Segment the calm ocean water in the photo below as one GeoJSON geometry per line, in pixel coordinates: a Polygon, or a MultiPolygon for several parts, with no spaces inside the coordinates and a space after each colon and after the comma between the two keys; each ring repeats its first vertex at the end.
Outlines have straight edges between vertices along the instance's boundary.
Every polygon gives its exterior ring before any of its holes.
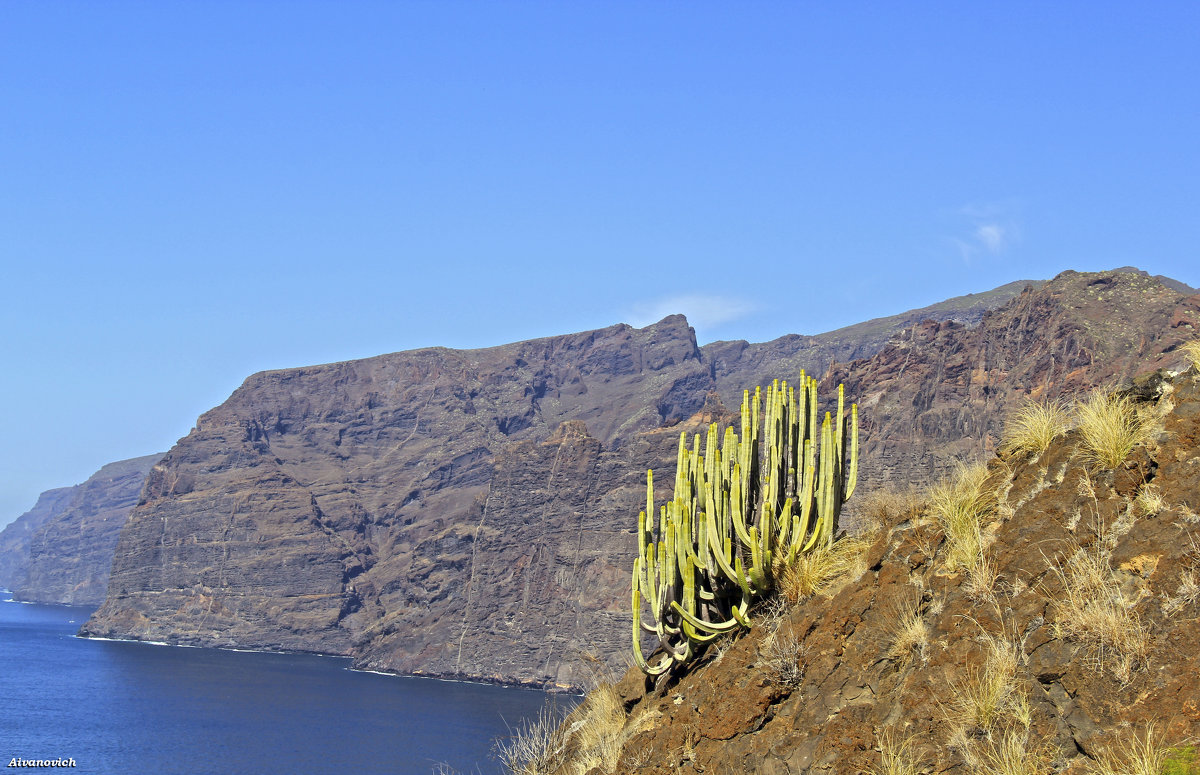
{"type": "Polygon", "coordinates": [[[91,609],[0,602],[0,768],[14,772],[245,774],[276,773],[388,773],[429,775],[440,762],[463,774],[503,772],[490,756],[493,739],[538,713],[547,698],[542,692],[414,678],[399,678],[349,671],[349,660],[302,655],[261,654],[86,640],[73,637],[91,609]],[[28,759],[74,758],[75,770],[8,770],[13,757],[28,759]]]}

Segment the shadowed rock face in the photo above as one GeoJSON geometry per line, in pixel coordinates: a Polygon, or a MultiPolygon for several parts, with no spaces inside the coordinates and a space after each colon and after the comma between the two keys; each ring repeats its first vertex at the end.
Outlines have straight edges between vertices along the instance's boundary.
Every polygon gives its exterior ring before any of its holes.
{"type": "Polygon", "coordinates": [[[159,454],[107,464],[80,485],[43,492],[35,508],[7,527],[0,537],[0,567],[5,571],[0,583],[13,590],[16,599],[34,602],[83,605],[99,605],[104,599],[112,557],[121,529],[134,505],[150,467],[163,456],[159,454]]]}
{"type": "MultiPolygon", "coordinates": [[[[679,430],[698,431],[707,419],[731,419],[715,392],[722,381],[759,372],[767,361],[724,354],[719,370],[679,315],[641,330],[623,326],[473,351],[430,349],[253,376],[155,466],[120,541],[106,600],[82,633],[203,645],[305,650],[353,655],[361,667],[544,685],[579,685],[579,652],[595,651],[616,667],[629,639],[627,604],[634,528],[648,466],[670,477],[679,430]]],[[[1021,393],[1061,390],[1156,364],[1193,331],[1197,300],[1139,275],[1069,273],[987,315],[976,329],[953,323],[916,325],[871,358],[833,370],[846,381],[848,394],[864,404],[864,472],[878,480],[929,479],[911,457],[938,469],[945,454],[980,448],[980,438],[1021,393]],[[1120,373],[1093,356],[1102,352],[1120,352],[1120,373]]]]}

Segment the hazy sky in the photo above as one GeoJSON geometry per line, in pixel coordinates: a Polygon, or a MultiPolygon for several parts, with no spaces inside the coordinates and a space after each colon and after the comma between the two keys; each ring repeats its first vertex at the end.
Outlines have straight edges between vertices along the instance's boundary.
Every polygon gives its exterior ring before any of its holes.
{"type": "Polygon", "coordinates": [[[1200,210],[1200,3],[1080,3],[332,2],[9,2],[0,3],[0,240],[4,378],[0,386],[0,525],[31,507],[41,490],[80,482],[106,462],[167,449],[254,371],[362,357],[423,346],[478,347],[626,322],[642,326],[672,312],[687,313],[702,341],[815,333],[1021,279],[1131,264],[1200,286],[1196,245],[1200,210]]]}

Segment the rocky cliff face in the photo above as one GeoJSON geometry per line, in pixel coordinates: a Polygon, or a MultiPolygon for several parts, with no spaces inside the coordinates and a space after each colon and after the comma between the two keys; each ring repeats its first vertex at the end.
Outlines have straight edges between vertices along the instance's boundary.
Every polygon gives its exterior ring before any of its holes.
{"type": "Polygon", "coordinates": [[[150,467],[163,456],[158,454],[107,464],[81,484],[42,493],[36,506],[0,533],[0,563],[5,573],[0,582],[13,591],[15,599],[33,602],[98,606],[104,599],[112,557],[121,529],[134,505],[150,467]]]}
{"type": "Polygon", "coordinates": [[[760,605],[755,629],[711,647],[689,672],[653,687],[635,668],[615,687],[624,710],[604,721],[595,711],[586,719],[616,744],[593,765],[569,766],[582,761],[578,735],[561,750],[558,765],[538,772],[702,773],[706,772],[803,773],[884,772],[889,754],[913,772],[1094,772],[1095,760],[1150,739],[1152,748],[1177,762],[1172,767],[1119,765],[1107,772],[1194,772],[1200,721],[1196,683],[1200,666],[1200,437],[1200,372],[1193,368],[1173,380],[1145,379],[1137,390],[1153,434],[1113,470],[1090,463],[1077,430],[1060,437],[1044,452],[997,456],[990,461],[982,574],[950,566],[946,536],[924,507],[881,508],[875,540],[862,558],[859,575],[790,608],[760,605]]]}
{"type": "Polygon", "coordinates": [[[107,601],[85,628],[85,633],[208,645],[311,650],[361,656],[362,664],[418,672],[546,683],[573,683],[568,667],[595,632],[599,648],[611,629],[580,599],[615,583],[615,568],[624,564],[606,538],[626,529],[620,486],[671,449],[658,430],[700,412],[712,377],[682,316],[639,330],[625,326],[474,351],[420,350],[347,363],[254,375],[223,405],[201,417],[195,429],[154,468],[117,549],[107,601]],[[537,631],[551,646],[523,645],[515,654],[513,645],[525,631],[537,631]]]}
{"type": "Polygon", "coordinates": [[[24,583],[29,563],[29,546],[34,535],[46,522],[65,508],[75,488],[71,487],[63,487],[42,492],[34,507],[6,526],[0,533],[0,587],[11,590],[24,583]]]}
{"type": "MultiPolygon", "coordinates": [[[[728,416],[716,393],[722,380],[755,373],[774,362],[701,350],[681,316],[638,331],[625,326],[474,351],[432,349],[252,376],[226,403],[201,417],[196,428],[156,466],[120,540],[106,602],[82,630],[86,634],[205,645],[307,650],[354,655],[361,667],[549,685],[579,685],[579,653],[594,650],[617,666],[628,635],[626,605],[632,531],[647,467],[670,471],[679,431],[699,429],[707,418],[728,416]]],[[[1196,322],[1197,300],[1142,276],[1069,274],[1019,297],[972,328],[956,323],[918,325],[876,355],[837,372],[864,405],[865,470],[880,480],[933,475],[910,463],[905,445],[923,461],[940,460],[937,444],[950,443],[954,452],[981,446],[966,436],[991,428],[1016,396],[1036,387],[1052,392],[1116,374],[1096,354],[1119,350],[1126,373],[1158,363],[1196,322]]]]}

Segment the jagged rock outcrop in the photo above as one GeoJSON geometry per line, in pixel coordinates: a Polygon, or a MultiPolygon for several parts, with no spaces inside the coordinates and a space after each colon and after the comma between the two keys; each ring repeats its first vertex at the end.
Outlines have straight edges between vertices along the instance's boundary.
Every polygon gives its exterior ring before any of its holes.
{"type": "MultiPolygon", "coordinates": [[[[647,774],[749,772],[769,774],[887,772],[880,756],[895,753],[915,772],[1091,772],[1094,759],[1150,737],[1159,751],[1193,744],[1200,732],[1197,680],[1200,669],[1200,484],[1200,372],[1193,368],[1172,381],[1156,374],[1136,387],[1154,433],[1113,471],[1090,463],[1077,430],[1060,437],[1044,452],[993,457],[986,491],[992,500],[984,522],[983,573],[970,573],[949,565],[946,535],[922,509],[883,509],[875,540],[862,558],[860,575],[788,609],[759,606],[756,628],[710,648],[690,670],[653,687],[635,667],[616,686],[628,716],[625,721],[587,717],[621,752],[599,766],[540,771],[647,774]]],[[[1175,749],[1178,761],[1195,760],[1194,751],[1175,749]]],[[[1183,765],[1163,772],[1192,772],[1183,765]]]]}
{"type": "MultiPolygon", "coordinates": [[[[970,327],[978,323],[986,312],[999,308],[1028,288],[1039,288],[1045,281],[1022,280],[1006,284],[986,292],[957,297],[936,304],[895,315],[874,319],[813,336],[791,334],[768,342],[751,344],[743,340],[713,342],[701,348],[707,363],[712,364],[717,389],[728,406],[740,405],[742,391],[748,386],[761,385],[779,377],[798,374],[802,368],[818,378],[833,364],[868,358],[881,350],[896,334],[924,321],[951,321],[970,327]]],[[[1129,268],[1120,271],[1139,271],[1129,268]]]]}
{"type": "Polygon", "coordinates": [[[5,574],[0,582],[12,590],[16,599],[33,602],[81,605],[99,605],[104,599],[112,557],[122,527],[136,502],[150,467],[162,457],[162,453],[107,464],[81,484],[49,491],[41,495],[36,506],[0,533],[0,562],[5,574]]]}
{"type": "Polygon", "coordinates": [[[1200,296],[1171,288],[1142,272],[1083,273],[1067,271],[1039,289],[1029,289],[1000,309],[984,314],[979,325],[970,328],[953,322],[926,322],[915,325],[870,359],[835,366],[825,380],[827,386],[842,382],[859,403],[863,443],[863,472],[866,481],[926,484],[940,477],[958,461],[977,459],[991,453],[1008,414],[1026,397],[1049,398],[1072,395],[1084,388],[1107,383],[1115,385],[1160,364],[1182,362],[1176,347],[1200,331],[1200,296]]]}
{"type": "MultiPolygon", "coordinates": [[[[641,330],[624,326],[473,351],[431,349],[252,376],[226,403],[209,412],[150,474],[141,501],[123,530],[105,603],[83,629],[84,634],[217,646],[304,650],[354,655],[360,666],[414,673],[554,685],[578,685],[578,652],[595,651],[616,667],[625,648],[631,539],[646,467],[670,468],[679,431],[726,410],[714,392],[726,376],[753,373],[778,361],[725,359],[720,367],[700,348],[682,316],[641,330]]],[[[961,437],[992,427],[1014,397],[1033,388],[1005,374],[1042,375],[1042,390],[1057,391],[1111,375],[1092,354],[1129,345],[1125,371],[1153,367],[1195,322],[1196,300],[1139,275],[1067,274],[985,316],[975,329],[957,323],[919,325],[872,357],[834,371],[864,406],[864,471],[879,480],[932,477],[911,465],[902,448],[939,460],[934,443],[923,445],[918,430],[951,445],[950,454],[982,446],[961,437]],[[1093,279],[1109,290],[1093,304],[1086,292],[1093,279]],[[1066,352],[1072,369],[1047,368],[1066,352]],[[1106,304],[1114,313],[1093,321],[1106,304]]]]}

